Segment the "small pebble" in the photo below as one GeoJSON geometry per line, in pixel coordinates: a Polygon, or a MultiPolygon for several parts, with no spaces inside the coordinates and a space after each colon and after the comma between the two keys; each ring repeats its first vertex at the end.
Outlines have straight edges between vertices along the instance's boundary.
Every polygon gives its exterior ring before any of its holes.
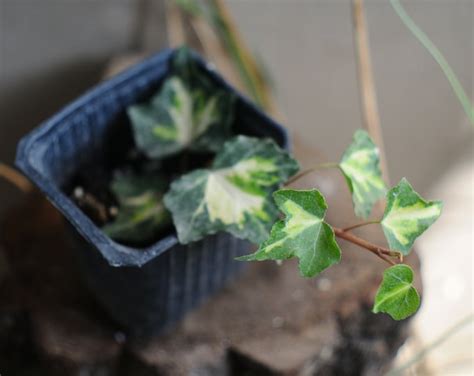
{"type": "Polygon", "coordinates": [[[76,187],[74,190],[73,194],[75,198],[79,199],[84,197],[84,189],[81,187],[76,187]]]}

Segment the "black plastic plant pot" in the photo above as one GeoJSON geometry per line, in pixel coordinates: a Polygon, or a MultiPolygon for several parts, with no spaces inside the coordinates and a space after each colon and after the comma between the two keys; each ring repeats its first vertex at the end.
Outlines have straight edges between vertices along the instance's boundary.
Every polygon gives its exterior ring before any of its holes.
{"type": "MultiPolygon", "coordinates": [[[[44,193],[72,225],[74,249],[78,256],[84,280],[101,305],[123,330],[133,336],[148,336],[157,334],[177,321],[205,298],[218,290],[243,267],[244,263],[233,260],[238,256],[250,252],[250,246],[248,242],[224,233],[220,233],[187,245],[179,244],[175,233],[171,232],[147,248],[136,248],[119,244],[108,237],[71,199],[67,189],[82,166],[92,163],[96,165],[110,166],[123,150],[133,144],[126,108],[151,96],[170,72],[174,50],[166,50],[145,60],[117,76],[99,85],[69,105],[22,139],[18,147],[16,164],[44,193]]],[[[197,54],[192,54],[199,68],[219,86],[237,95],[236,113],[233,125],[233,132],[258,137],[270,137],[283,147],[287,147],[288,140],[285,130],[265,115],[246,99],[237,93],[216,73],[211,65],[203,61],[197,54]]]]}

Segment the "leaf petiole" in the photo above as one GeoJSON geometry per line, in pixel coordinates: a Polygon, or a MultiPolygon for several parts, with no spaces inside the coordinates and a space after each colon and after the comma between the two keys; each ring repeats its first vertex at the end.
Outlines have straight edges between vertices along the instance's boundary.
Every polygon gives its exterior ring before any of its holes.
{"type": "Polygon", "coordinates": [[[313,172],[327,168],[339,168],[339,164],[337,163],[322,163],[304,170],[296,174],[287,181],[284,185],[286,187],[305,176],[313,172]]]}
{"type": "Polygon", "coordinates": [[[398,252],[382,247],[376,245],[356,236],[351,233],[337,227],[333,227],[333,229],[335,236],[350,242],[357,245],[362,248],[366,249],[380,258],[391,265],[395,265],[399,262],[402,262],[402,255],[398,252]],[[396,262],[389,258],[396,258],[398,262],[396,262]]]}
{"type": "Polygon", "coordinates": [[[342,229],[345,232],[347,232],[357,228],[372,224],[380,224],[381,221],[379,220],[373,220],[371,221],[366,221],[358,223],[342,229]]]}

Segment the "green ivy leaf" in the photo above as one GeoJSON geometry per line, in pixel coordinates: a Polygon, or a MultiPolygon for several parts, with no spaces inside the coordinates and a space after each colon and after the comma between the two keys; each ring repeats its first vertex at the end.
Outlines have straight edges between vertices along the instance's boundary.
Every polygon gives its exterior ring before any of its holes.
{"type": "Polygon", "coordinates": [[[386,188],[379,164],[379,151],[365,130],[358,130],[354,135],[353,143],[347,148],[341,160],[339,166],[343,173],[352,195],[355,214],[359,217],[367,218],[376,202],[386,194],[386,188]]]}
{"type": "Polygon", "coordinates": [[[177,153],[187,148],[197,151],[218,151],[224,142],[230,137],[235,97],[231,94],[215,85],[196,67],[187,50],[183,49],[178,52],[174,60],[174,70],[175,74],[166,79],[162,87],[158,92],[149,102],[131,106],[127,109],[137,146],[150,158],[160,158],[177,153]]]}
{"type": "Polygon", "coordinates": [[[437,220],[441,213],[442,206],[442,202],[438,201],[433,201],[427,202],[419,196],[404,177],[398,184],[387,193],[387,204],[381,224],[386,238],[389,244],[390,248],[401,252],[405,255],[409,254],[415,240],[432,224],[437,220]]]}
{"type": "Polygon", "coordinates": [[[335,240],[334,233],[331,227],[323,221],[327,206],[324,198],[318,190],[300,190],[282,189],[274,193],[274,198],[277,205],[286,216],[285,220],[278,221],[273,227],[269,238],[261,244],[258,250],[253,254],[238,258],[244,261],[283,260],[295,257],[299,258],[299,267],[301,275],[305,277],[313,277],[332,265],[340,261],[341,255],[340,249],[335,240]]]}
{"type": "Polygon", "coordinates": [[[257,243],[265,239],[268,235],[270,228],[277,216],[277,210],[269,198],[272,192],[298,170],[298,164],[285,151],[281,149],[270,139],[259,139],[243,136],[238,136],[226,143],[220,153],[216,156],[211,169],[196,170],[173,182],[164,199],[166,207],[171,211],[180,243],[184,244],[201,239],[205,236],[220,231],[227,231],[238,237],[257,243]]]}
{"type": "Polygon", "coordinates": [[[165,188],[164,180],[155,175],[145,175],[141,176],[128,174],[116,176],[111,185],[111,189],[118,201],[119,205],[119,211],[117,216],[114,221],[105,225],[102,229],[108,236],[117,241],[136,243],[145,243],[156,237],[158,231],[170,224],[170,216],[163,204],[162,200],[163,192],[165,188]]]}
{"type": "Polygon", "coordinates": [[[420,298],[417,291],[413,286],[413,271],[408,265],[400,264],[391,267],[385,270],[382,282],[377,292],[373,309],[374,313],[383,312],[389,314],[394,320],[402,320],[415,313],[419,307],[420,303],[420,298]]]}

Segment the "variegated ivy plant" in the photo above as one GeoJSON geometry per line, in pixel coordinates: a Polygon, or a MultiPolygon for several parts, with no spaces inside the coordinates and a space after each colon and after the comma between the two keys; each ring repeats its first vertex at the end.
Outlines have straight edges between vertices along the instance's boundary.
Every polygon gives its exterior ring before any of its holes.
{"type": "Polygon", "coordinates": [[[151,176],[119,175],[112,183],[111,189],[120,205],[118,217],[103,228],[108,235],[119,241],[130,241],[151,237],[171,217],[181,244],[191,243],[222,230],[260,245],[255,253],[239,258],[245,261],[286,260],[295,257],[299,259],[299,269],[302,277],[314,277],[341,260],[341,250],[335,238],[342,238],[370,251],[391,265],[384,273],[380,287],[375,297],[373,312],[386,312],[398,321],[416,312],[421,301],[413,283],[413,271],[408,265],[402,264],[403,256],[409,254],[415,240],[440,216],[441,202],[427,202],[416,193],[406,179],[402,179],[394,188],[387,190],[380,170],[378,149],[365,131],[359,130],[339,163],[319,166],[338,168],[342,173],[351,192],[355,215],[367,219],[378,199],[386,198],[386,207],[382,218],[375,221],[367,221],[342,230],[325,222],[327,203],[318,189],[299,190],[287,188],[289,184],[314,170],[310,169],[298,173],[298,163],[271,140],[231,134],[234,98],[203,75],[189,57],[189,53],[185,48],[177,53],[170,77],[166,79],[161,88],[148,102],[131,106],[128,111],[137,147],[150,158],[159,161],[168,156],[188,150],[214,152],[215,156],[210,166],[185,173],[175,179],[168,188],[161,178],[151,176]],[[390,248],[375,245],[354,235],[352,229],[371,223],[380,223],[390,248]]]}
{"type": "Polygon", "coordinates": [[[161,88],[148,102],[130,106],[127,111],[130,118],[137,147],[149,157],[157,159],[178,153],[186,149],[198,151],[218,151],[222,144],[230,138],[234,106],[234,96],[220,88],[200,72],[199,67],[191,60],[189,49],[183,48],[178,50],[172,62],[171,70],[172,74],[166,79],[161,88]]]}

